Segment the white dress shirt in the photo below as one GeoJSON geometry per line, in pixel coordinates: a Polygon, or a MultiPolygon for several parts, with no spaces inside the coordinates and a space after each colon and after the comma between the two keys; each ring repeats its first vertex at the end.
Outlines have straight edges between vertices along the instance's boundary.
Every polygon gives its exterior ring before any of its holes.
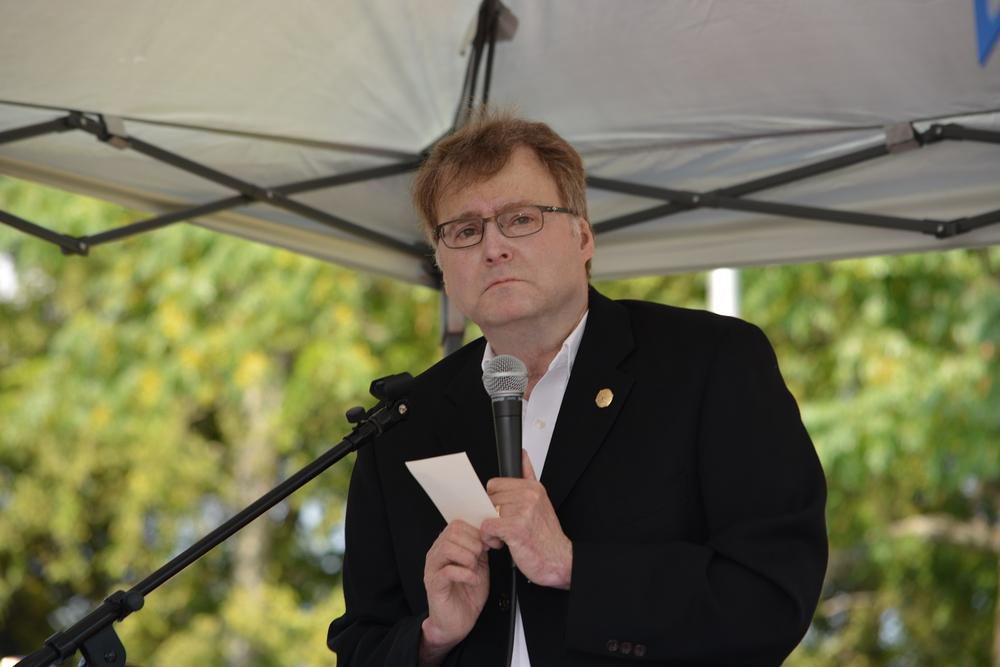
{"type": "MultiPolygon", "coordinates": [[[[527,453],[536,474],[540,479],[554,428],[589,313],[585,312],[578,324],[562,344],[559,351],[550,363],[546,372],[532,389],[530,399],[524,400],[522,414],[522,447],[527,453]]],[[[519,606],[516,610],[515,641],[512,665],[518,667],[530,667],[519,606]]],[[[491,346],[487,341],[482,363],[484,371],[488,362],[496,356],[491,346]]]]}

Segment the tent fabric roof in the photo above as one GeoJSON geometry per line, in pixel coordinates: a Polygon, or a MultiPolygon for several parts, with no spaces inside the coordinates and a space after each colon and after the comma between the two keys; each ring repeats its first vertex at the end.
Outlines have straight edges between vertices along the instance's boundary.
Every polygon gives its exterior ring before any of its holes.
{"type": "MultiPolygon", "coordinates": [[[[518,26],[511,39],[496,42],[489,102],[549,123],[581,151],[590,176],[701,193],[887,143],[887,137],[949,123],[1000,133],[1000,56],[980,61],[974,3],[848,0],[843,2],[598,0],[542,3],[506,0],[518,26]]],[[[415,160],[453,124],[479,7],[479,0],[294,3],[279,10],[263,0],[159,3],[152,0],[101,0],[83,5],[38,0],[4,5],[0,25],[0,133],[82,111],[89,117],[122,118],[126,135],[264,188],[415,160]]],[[[1000,223],[944,239],[922,233],[705,207],[608,231],[599,223],[665,203],[660,199],[590,187],[590,217],[599,231],[593,277],[602,278],[1000,243],[1000,223]]],[[[981,141],[939,141],[754,194],[750,199],[923,219],[948,220],[1000,209],[1000,146],[981,141]]],[[[295,201],[392,238],[400,248],[386,247],[289,210],[257,202],[197,219],[206,227],[409,281],[431,283],[422,236],[408,199],[409,171],[393,175],[289,196],[295,201]]],[[[130,150],[116,150],[85,132],[67,131],[0,144],[0,172],[86,193],[156,214],[228,197],[235,191],[130,150]]],[[[33,221],[57,230],[59,221],[33,221]]]]}

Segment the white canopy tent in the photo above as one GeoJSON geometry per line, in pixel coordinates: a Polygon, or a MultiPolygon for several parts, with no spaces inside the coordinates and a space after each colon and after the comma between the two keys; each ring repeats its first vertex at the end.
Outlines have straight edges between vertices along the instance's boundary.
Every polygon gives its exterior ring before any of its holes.
{"type": "Polygon", "coordinates": [[[58,220],[27,221],[0,211],[0,220],[77,253],[137,231],[182,220],[403,280],[433,284],[435,277],[408,196],[409,181],[422,153],[453,126],[463,99],[482,100],[549,123],[581,151],[590,174],[590,216],[598,235],[595,279],[704,269],[995,244],[1000,240],[1000,57],[989,52],[1000,31],[1000,4],[995,0],[866,0],[786,2],[782,0],[580,0],[556,2],[463,0],[269,3],[259,0],[160,3],[153,0],[99,0],[89,3],[0,1],[0,172],[115,201],[152,214],[149,224],[79,239],[61,235],[58,220]]]}

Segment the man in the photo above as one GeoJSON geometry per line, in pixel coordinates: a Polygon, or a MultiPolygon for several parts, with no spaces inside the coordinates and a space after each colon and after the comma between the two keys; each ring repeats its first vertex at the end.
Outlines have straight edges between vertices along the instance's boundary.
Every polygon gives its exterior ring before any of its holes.
{"type": "Polygon", "coordinates": [[[504,116],[483,116],[439,143],[417,176],[413,195],[434,247],[448,295],[486,336],[447,357],[415,379],[408,420],[359,453],[348,499],[344,587],[347,612],[330,626],[329,645],[346,665],[501,665],[505,655],[510,613],[518,612],[514,661],[522,666],[619,664],[630,659],[658,664],[778,665],[802,637],[814,611],[826,566],[825,485],[821,468],[766,338],[756,327],[732,318],[642,302],[612,302],[587,286],[595,246],[586,211],[584,171],[578,154],[546,125],[504,116]],[[496,354],[513,354],[527,364],[524,479],[498,478],[490,403],[481,383],[483,365],[496,354]],[[404,466],[405,461],[466,451],[500,515],[478,526],[445,522],[404,466]],[[510,610],[510,569],[504,545],[519,570],[517,610],[510,610]]]}

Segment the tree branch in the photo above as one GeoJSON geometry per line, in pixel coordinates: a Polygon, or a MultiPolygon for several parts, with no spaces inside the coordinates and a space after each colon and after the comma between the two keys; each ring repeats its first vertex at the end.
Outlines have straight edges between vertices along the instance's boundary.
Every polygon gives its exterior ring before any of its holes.
{"type": "Polygon", "coordinates": [[[896,522],[890,526],[889,534],[894,537],[916,537],[934,541],[972,547],[1000,554],[1000,529],[979,518],[963,521],[947,515],[915,515],[896,522]]]}
{"type": "Polygon", "coordinates": [[[845,592],[839,593],[826,600],[822,601],[818,608],[818,612],[823,616],[828,618],[839,614],[849,612],[856,608],[866,609],[872,607],[875,599],[875,593],[868,591],[859,591],[857,592],[845,592]]]}

